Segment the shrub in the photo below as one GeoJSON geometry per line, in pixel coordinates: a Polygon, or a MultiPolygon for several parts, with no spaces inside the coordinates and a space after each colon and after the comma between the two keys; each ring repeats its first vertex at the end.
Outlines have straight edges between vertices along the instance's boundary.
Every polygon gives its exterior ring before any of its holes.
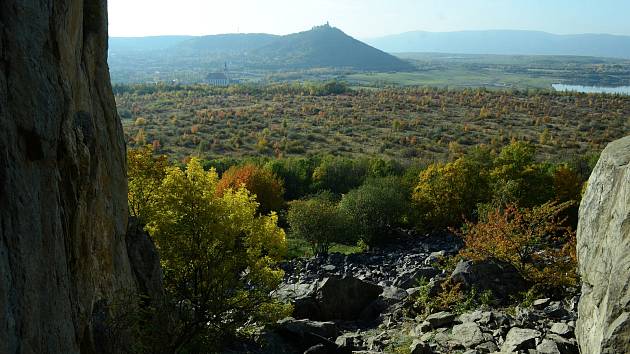
{"type": "Polygon", "coordinates": [[[281,181],[269,170],[251,164],[247,164],[239,167],[235,166],[229,168],[222,176],[217,186],[216,190],[219,195],[223,195],[228,189],[237,190],[243,186],[250,192],[255,195],[259,206],[258,211],[262,214],[267,214],[272,211],[278,211],[284,207],[284,189],[281,181]]]}
{"type": "MultiPolygon", "coordinates": [[[[186,348],[209,344],[220,338],[233,334],[239,328],[255,322],[262,323],[274,322],[288,313],[288,308],[270,297],[270,293],[282,280],[282,271],[276,268],[276,264],[283,256],[286,250],[285,234],[277,225],[277,217],[273,213],[269,216],[256,216],[257,204],[254,197],[245,189],[227,190],[219,196],[217,192],[218,177],[214,169],[206,173],[197,159],[191,159],[184,171],[175,167],[169,168],[155,197],[155,212],[149,220],[147,228],[155,242],[160,255],[164,278],[165,289],[178,311],[174,316],[180,323],[171,333],[165,334],[171,338],[168,352],[186,352],[186,348]]],[[[190,350],[207,352],[207,348],[190,350]]]]}
{"type": "Polygon", "coordinates": [[[540,284],[549,292],[567,287],[571,287],[577,285],[575,246],[575,234],[571,229],[564,226],[564,220],[558,216],[572,203],[568,202],[560,204],[549,202],[538,207],[520,209],[513,205],[509,205],[503,209],[498,208],[488,213],[486,218],[478,223],[467,223],[463,230],[463,237],[466,245],[461,255],[474,260],[484,260],[491,259],[509,263],[515,267],[524,278],[535,284],[540,284]]]}
{"type": "Polygon", "coordinates": [[[372,246],[385,241],[387,236],[391,233],[392,228],[401,224],[408,206],[407,202],[409,198],[399,178],[391,178],[371,179],[357,189],[351,191],[343,196],[340,203],[340,210],[347,215],[351,224],[350,230],[355,233],[357,238],[367,245],[372,246]]]}
{"type": "Polygon", "coordinates": [[[290,203],[287,215],[287,219],[290,229],[290,235],[295,238],[304,240],[308,242],[314,254],[327,254],[332,243],[350,243],[351,241],[346,236],[346,230],[347,218],[339,210],[337,205],[328,194],[321,194],[311,199],[294,201],[290,203]]]}

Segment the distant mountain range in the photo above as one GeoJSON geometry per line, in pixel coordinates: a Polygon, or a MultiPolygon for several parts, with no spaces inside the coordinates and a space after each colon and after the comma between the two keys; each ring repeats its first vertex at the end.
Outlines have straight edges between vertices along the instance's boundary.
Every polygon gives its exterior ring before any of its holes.
{"type": "Polygon", "coordinates": [[[488,31],[434,32],[410,32],[365,40],[367,43],[381,50],[391,53],[416,52],[429,52],[471,54],[533,55],[565,55],[621,58],[630,59],[630,36],[622,36],[602,34],[557,35],[544,32],[532,31],[502,30],[492,30],[488,31]]]}
{"type": "Polygon", "coordinates": [[[258,67],[274,69],[287,69],[291,68],[302,69],[329,67],[373,71],[406,71],[415,69],[412,65],[405,61],[370,46],[347,35],[339,29],[326,25],[315,27],[308,31],[282,36],[266,34],[227,34],[196,37],[178,36],[134,38],[110,38],[110,55],[124,55],[148,53],[163,55],[170,58],[179,57],[204,59],[210,57],[216,60],[221,57],[227,60],[240,62],[245,67],[258,67]]]}

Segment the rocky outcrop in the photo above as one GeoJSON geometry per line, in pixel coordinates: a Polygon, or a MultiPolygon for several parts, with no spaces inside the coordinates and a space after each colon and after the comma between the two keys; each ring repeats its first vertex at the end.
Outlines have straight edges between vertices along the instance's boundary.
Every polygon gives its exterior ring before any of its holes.
{"type": "Polygon", "coordinates": [[[0,353],[97,353],[95,329],[101,328],[107,302],[120,290],[134,288],[134,280],[125,245],[127,214],[124,140],[111,90],[107,62],[107,13],[105,0],[43,0],[39,1],[1,0],[0,5],[0,353]]]}
{"type": "Polygon", "coordinates": [[[589,180],[587,189],[580,206],[577,245],[579,268],[583,283],[576,334],[579,341],[582,353],[596,354],[601,353],[630,353],[630,264],[630,136],[610,144],[603,152],[589,180]]]}

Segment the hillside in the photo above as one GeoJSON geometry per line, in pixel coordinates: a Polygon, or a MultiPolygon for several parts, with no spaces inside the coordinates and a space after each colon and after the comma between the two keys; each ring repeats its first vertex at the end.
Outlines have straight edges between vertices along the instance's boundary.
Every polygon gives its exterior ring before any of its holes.
{"type": "Polygon", "coordinates": [[[234,54],[242,54],[269,44],[277,40],[279,36],[268,34],[252,33],[254,34],[227,34],[203,36],[191,38],[174,46],[174,49],[178,52],[188,54],[219,53],[234,54]]]}
{"type": "Polygon", "coordinates": [[[109,49],[110,53],[138,52],[155,51],[165,50],[195,37],[189,36],[153,36],[149,37],[109,37],[109,49]]]}
{"type": "Polygon", "coordinates": [[[433,32],[410,32],[371,39],[366,41],[370,45],[388,52],[438,52],[445,53],[478,54],[531,55],[567,55],[624,58],[630,58],[630,37],[604,34],[559,35],[535,31],[494,30],[489,31],[433,32]]]}
{"type": "Polygon", "coordinates": [[[391,55],[370,46],[349,36],[337,28],[327,25],[315,27],[310,30],[281,37],[269,44],[254,51],[257,56],[268,60],[270,64],[277,66],[285,66],[306,68],[311,67],[347,67],[362,70],[391,71],[404,71],[414,69],[411,65],[391,55]]]}
{"type": "Polygon", "coordinates": [[[173,65],[179,70],[183,68],[216,66],[220,63],[227,62],[242,69],[271,69],[275,70],[323,68],[347,68],[362,71],[406,71],[413,70],[413,66],[405,61],[374,48],[347,35],[338,29],[325,25],[303,32],[282,36],[267,34],[225,34],[195,37],[173,36],[134,38],[110,38],[110,55],[113,71],[118,72],[121,68],[134,67],[136,73],[144,67],[152,67],[151,71],[171,71],[173,65]]]}

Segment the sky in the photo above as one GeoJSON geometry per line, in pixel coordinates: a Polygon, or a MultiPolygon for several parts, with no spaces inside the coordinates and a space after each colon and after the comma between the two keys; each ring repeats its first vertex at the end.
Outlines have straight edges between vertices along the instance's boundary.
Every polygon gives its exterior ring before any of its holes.
{"type": "Polygon", "coordinates": [[[448,31],[502,29],[537,30],[560,34],[593,33],[604,33],[630,35],[630,0],[108,0],[110,36],[201,35],[228,33],[261,33],[284,34],[302,31],[327,22],[353,36],[364,39],[417,30],[437,32],[448,31]]]}

